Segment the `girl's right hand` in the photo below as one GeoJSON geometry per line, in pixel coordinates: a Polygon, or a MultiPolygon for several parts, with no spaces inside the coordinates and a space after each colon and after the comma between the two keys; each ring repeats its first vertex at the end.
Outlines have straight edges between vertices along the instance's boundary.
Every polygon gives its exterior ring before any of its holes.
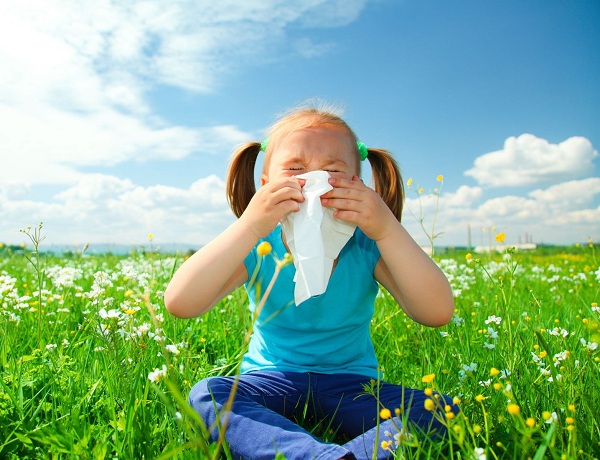
{"type": "Polygon", "coordinates": [[[256,236],[258,239],[263,238],[269,234],[283,218],[287,213],[299,211],[299,206],[304,200],[301,190],[306,181],[292,177],[282,177],[266,183],[259,188],[251,200],[246,209],[240,218],[256,236]]]}

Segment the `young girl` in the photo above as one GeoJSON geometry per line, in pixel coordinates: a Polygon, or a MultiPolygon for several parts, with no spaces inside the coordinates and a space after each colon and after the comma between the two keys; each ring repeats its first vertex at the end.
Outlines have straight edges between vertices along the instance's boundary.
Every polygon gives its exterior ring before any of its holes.
{"type": "MultiPolygon", "coordinates": [[[[228,174],[226,194],[237,221],[191,257],[177,270],[165,293],[166,308],[176,317],[189,318],[204,314],[231,292],[246,283],[251,310],[255,311],[260,300],[257,284],[249,282],[259,264],[257,280],[268,283],[275,271],[275,263],[289,251],[280,223],[289,213],[297,212],[304,199],[302,189],[305,181],[294,176],[313,171],[328,171],[333,189],[321,196],[322,207],[333,209],[334,218],[356,225],[356,230],[336,258],[326,291],[295,306],[294,301],[294,264],[284,266],[256,320],[231,408],[226,415],[224,409],[234,384],[235,377],[213,377],[200,381],[191,391],[189,402],[212,430],[212,441],[219,437],[218,425],[227,419],[225,438],[235,459],[273,459],[279,451],[288,459],[372,458],[374,450],[381,459],[393,455],[381,447],[395,446],[393,437],[404,422],[430,434],[441,435],[445,429],[432,412],[425,409],[425,392],[381,381],[373,394],[366,394],[365,387],[380,377],[369,329],[379,285],[384,286],[411,319],[433,328],[448,323],[455,307],[449,283],[437,266],[419,247],[400,223],[403,199],[402,179],[396,163],[386,150],[365,148],[342,118],[325,110],[303,107],[280,119],[268,132],[268,143],[251,142],[236,150],[228,174]],[[323,422],[351,441],[343,445],[325,443],[292,421],[301,415],[323,422]],[[360,180],[361,161],[367,157],[371,165],[375,191],[360,180]],[[258,191],[254,184],[254,166],[262,149],[266,152],[258,191]],[[380,408],[403,409],[398,417],[378,421],[380,408]],[[274,257],[258,257],[256,248],[263,240],[270,243],[274,257]]],[[[449,405],[456,411],[449,396],[438,395],[438,407],[449,405]]]]}

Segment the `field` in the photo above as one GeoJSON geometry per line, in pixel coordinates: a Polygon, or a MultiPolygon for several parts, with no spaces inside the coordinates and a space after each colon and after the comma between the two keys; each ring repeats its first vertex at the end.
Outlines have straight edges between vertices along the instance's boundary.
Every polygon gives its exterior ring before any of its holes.
{"type": "MultiPolygon", "coordinates": [[[[165,311],[162,301],[165,286],[185,256],[161,254],[149,245],[125,256],[76,253],[61,255],[45,253],[41,237],[33,235],[31,248],[0,248],[0,458],[77,458],[90,459],[219,458],[227,449],[204,442],[204,429],[184,401],[193,383],[209,375],[235,373],[251,323],[243,292],[236,292],[200,319],[176,320],[165,311]]],[[[600,266],[593,243],[550,251],[518,252],[508,251],[474,255],[455,250],[434,258],[450,278],[456,297],[456,310],[452,322],[441,329],[424,328],[406,317],[386,293],[380,294],[371,330],[386,380],[446,393],[460,400],[461,414],[442,415],[450,431],[445,442],[430,442],[407,435],[381,439],[402,458],[438,458],[442,456],[465,459],[526,458],[600,458],[600,266]]],[[[331,439],[332,433],[318,433],[331,439]]]]}

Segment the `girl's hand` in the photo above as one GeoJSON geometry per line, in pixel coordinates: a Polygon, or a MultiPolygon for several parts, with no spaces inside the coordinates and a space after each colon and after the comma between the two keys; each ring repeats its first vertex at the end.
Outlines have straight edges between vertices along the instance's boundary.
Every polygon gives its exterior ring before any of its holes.
{"type": "Polygon", "coordinates": [[[251,200],[248,206],[240,218],[258,238],[262,238],[268,235],[288,212],[297,212],[299,209],[299,204],[305,200],[300,190],[306,181],[292,177],[282,177],[266,183],[259,188],[251,200]]]}
{"type": "Polygon", "coordinates": [[[342,220],[356,224],[370,239],[377,241],[385,237],[395,226],[390,223],[397,223],[396,218],[378,194],[372,189],[366,186],[358,176],[353,176],[352,180],[336,178],[330,178],[329,183],[335,188],[320,197],[323,207],[334,208],[334,216],[342,220]]]}

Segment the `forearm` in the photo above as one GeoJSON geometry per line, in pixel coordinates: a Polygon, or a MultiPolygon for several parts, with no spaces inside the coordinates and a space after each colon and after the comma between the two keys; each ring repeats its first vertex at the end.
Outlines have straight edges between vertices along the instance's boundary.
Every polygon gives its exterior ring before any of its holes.
{"type": "Polygon", "coordinates": [[[178,317],[187,318],[198,316],[206,312],[221,298],[244,281],[239,273],[244,259],[252,249],[259,239],[245,228],[243,221],[238,220],[221,234],[194,254],[176,271],[165,292],[165,305],[169,312],[178,317]]]}
{"type": "Polygon", "coordinates": [[[419,323],[429,326],[441,326],[450,321],[454,310],[454,301],[451,288],[445,275],[428,255],[417,244],[400,223],[396,221],[392,225],[393,229],[377,242],[387,273],[387,279],[388,288],[409,316],[419,323]]]}

